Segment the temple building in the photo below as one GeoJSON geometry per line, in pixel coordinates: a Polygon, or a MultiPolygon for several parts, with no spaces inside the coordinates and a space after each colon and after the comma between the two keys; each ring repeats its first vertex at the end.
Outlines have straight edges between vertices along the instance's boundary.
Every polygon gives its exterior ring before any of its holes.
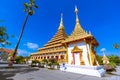
{"type": "Polygon", "coordinates": [[[49,43],[45,44],[43,48],[39,48],[38,51],[39,52],[33,53],[31,55],[32,60],[36,60],[34,59],[41,61],[44,59],[50,60],[48,59],[53,58],[55,58],[58,62],[62,63],[60,62],[66,62],[67,58],[66,60],[67,48],[62,42],[67,38],[67,37],[66,33],[64,29],[63,21],[62,14],[61,15],[61,19],[60,24],[58,30],[51,40],[47,42],[49,43]]]}
{"type": "Polygon", "coordinates": [[[36,60],[42,61],[42,59],[47,59],[54,58],[60,63],[66,63],[67,68],[66,71],[77,73],[79,73],[89,75],[101,77],[105,72],[105,70],[100,66],[99,65],[98,60],[97,62],[96,56],[95,47],[98,47],[99,44],[98,43],[94,36],[93,36],[90,31],[89,33],[84,30],[80,24],[80,22],[78,16],[78,11],[77,7],[75,7],[76,19],[76,21],[75,26],[73,31],[70,36],[66,35],[66,34],[63,23],[63,16],[61,16],[61,19],[60,24],[58,28],[58,30],[51,40],[46,44],[45,44],[43,48],[39,48],[37,52],[31,54],[31,59],[33,60],[37,59],[36,60]],[[90,73],[92,72],[93,74],[90,73]]]}
{"type": "Polygon", "coordinates": [[[63,62],[65,63],[79,65],[99,65],[96,58],[96,54],[94,48],[98,46],[98,43],[94,37],[91,33],[91,32],[88,33],[81,27],[80,22],[78,16],[78,10],[76,6],[75,10],[76,16],[76,22],[75,27],[71,35],[69,36],[67,36],[64,28],[63,21],[63,17],[61,14],[61,19],[60,24],[58,28],[58,30],[51,40],[46,44],[45,44],[43,48],[39,48],[38,51],[39,52],[33,53],[31,55],[31,59],[33,60],[37,59],[36,60],[42,61],[42,59],[46,59],[55,58],[58,62],[63,63],[63,62]]]}
{"type": "Polygon", "coordinates": [[[103,59],[102,57],[103,63],[104,65],[105,63],[105,65],[110,63],[108,58],[105,54],[104,52],[103,55],[103,59]]]}

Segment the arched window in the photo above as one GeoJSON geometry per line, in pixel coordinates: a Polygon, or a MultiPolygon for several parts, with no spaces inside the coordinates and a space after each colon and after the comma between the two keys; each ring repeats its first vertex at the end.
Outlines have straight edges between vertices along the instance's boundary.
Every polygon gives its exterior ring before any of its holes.
{"type": "Polygon", "coordinates": [[[51,56],[51,58],[54,58],[54,56],[51,56]]]}
{"type": "Polygon", "coordinates": [[[40,59],[40,57],[37,58],[40,59]]]}
{"type": "Polygon", "coordinates": [[[42,56],[41,59],[43,58],[42,56]]]}
{"type": "Polygon", "coordinates": [[[49,56],[47,56],[47,59],[49,59],[49,56]]]}
{"type": "Polygon", "coordinates": [[[46,59],[46,56],[43,58],[46,59]]]}
{"type": "Polygon", "coordinates": [[[55,56],[55,59],[58,60],[58,56],[55,56]]]}
{"type": "Polygon", "coordinates": [[[60,59],[64,59],[64,55],[59,56],[62,58],[60,59]]]}

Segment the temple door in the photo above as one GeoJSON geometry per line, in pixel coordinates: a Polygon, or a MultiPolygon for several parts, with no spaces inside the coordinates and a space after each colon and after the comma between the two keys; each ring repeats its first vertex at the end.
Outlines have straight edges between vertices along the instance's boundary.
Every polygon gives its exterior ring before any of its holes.
{"type": "Polygon", "coordinates": [[[80,53],[73,53],[75,57],[75,65],[80,65],[80,53]]]}
{"type": "Polygon", "coordinates": [[[83,65],[84,63],[83,59],[82,58],[82,49],[80,49],[76,46],[75,45],[72,51],[71,50],[73,61],[72,59],[72,64],[77,65],[83,65]]]}

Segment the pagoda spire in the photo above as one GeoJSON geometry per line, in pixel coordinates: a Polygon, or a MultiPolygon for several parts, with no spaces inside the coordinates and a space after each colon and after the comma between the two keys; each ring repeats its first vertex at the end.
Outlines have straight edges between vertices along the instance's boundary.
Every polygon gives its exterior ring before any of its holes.
{"type": "Polygon", "coordinates": [[[78,12],[77,6],[75,6],[75,10],[76,16],[76,23],[79,23],[78,12]]]}
{"type": "Polygon", "coordinates": [[[58,30],[64,29],[63,20],[63,13],[61,13],[61,17],[60,24],[58,30]]]}
{"type": "Polygon", "coordinates": [[[76,24],[73,32],[72,35],[78,35],[82,33],[86,33],[85,32],[80,24],[78,16],[78,9],[76,5],[75,7],[76,19],[76,24]]]}

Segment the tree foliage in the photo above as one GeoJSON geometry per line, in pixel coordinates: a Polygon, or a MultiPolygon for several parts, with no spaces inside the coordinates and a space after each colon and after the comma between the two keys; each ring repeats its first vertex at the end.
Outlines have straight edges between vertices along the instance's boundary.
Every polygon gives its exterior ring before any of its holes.
{"type": "Polygon", "coordinates": [[[17,53],[17,50],[19,46],[21,40],[24,30],[26,23],[28,19],[29,15],[32,16],[34,12],[34,9],[32,8],[37,8],[39,7],[35,4],[35,0],[30,0],[30,3],[24,3],[24,11],[28,13],[27,14],[23,24],[22,27],[18,41],[14,50],[13,57],[14,58],[17,53]]]}
{"type": "Polygon", "coordinates": [[[102,56],[97,55],[97,59],[99,64],[102,65],[103,65],[103,63],[102,56]]]}
{"type": "Polygon", "coordinates": [[[10,45],[10,42],[7,41],[9,37],[7,33],[6,28],[2,26],[0,26],[0,42],[1,46],[10,45]]]}
{"type": "MultiPolygon", "coordinates": [[[[112,66],[115,65],[113,66],[118,65],[120,64],[120,57],[118,56],[113,55],[109,55],[108,58],[110,63],[108,63],[112,66]]],[[[102,65],[103,65],[103,61],[102,58],[104,57],[97,55],[97,59],[99,64],[102,65]]]]}
{"type": "Polygon", "coordinates": [[[26,13],[27,11],[29,15],[33,15],[34,13],[34,12],[33,8],[37,8],[39,7],[35,4],[36,0],[30,0],[30,3],[29,4],[25,2],[24,5],[24,10],[26,13]]]}
{"type": "Polygon", "coordinates": [[[120,63],[120,57],[114,55],[110,55],[109,57],[108,55],[109,61],[112,63],[116,63],[114,64],[119,65],[120,63]]]}
{"type": "Polygon", "coordinates": [[[48,60],[47,59],[43,59],[42,62],[42,64],[47,64],[48,62],[48,60]]]}
{"type": "Polygon", "coordinates": [[[50,62],[53,64],[55,64],[57,62],[55,58],[50,58],[49,61],[50,62]]]}
{"type": "Polygon", "coordinates": [[[36,64],[41,62],[37,60],[32,60],[32,64],[36,64]]]}
{"type": "Polygon", "coordinates": [[[22,56],[17,56],[15,59],[16,63],[18,64],[25,63],[24,57],[22,56]]]}
{"type": "Polygon", "coordinates": [[[118,43],[114,43],[113,46],[117,51],[120,47],[120,45],[118,43]]]}

